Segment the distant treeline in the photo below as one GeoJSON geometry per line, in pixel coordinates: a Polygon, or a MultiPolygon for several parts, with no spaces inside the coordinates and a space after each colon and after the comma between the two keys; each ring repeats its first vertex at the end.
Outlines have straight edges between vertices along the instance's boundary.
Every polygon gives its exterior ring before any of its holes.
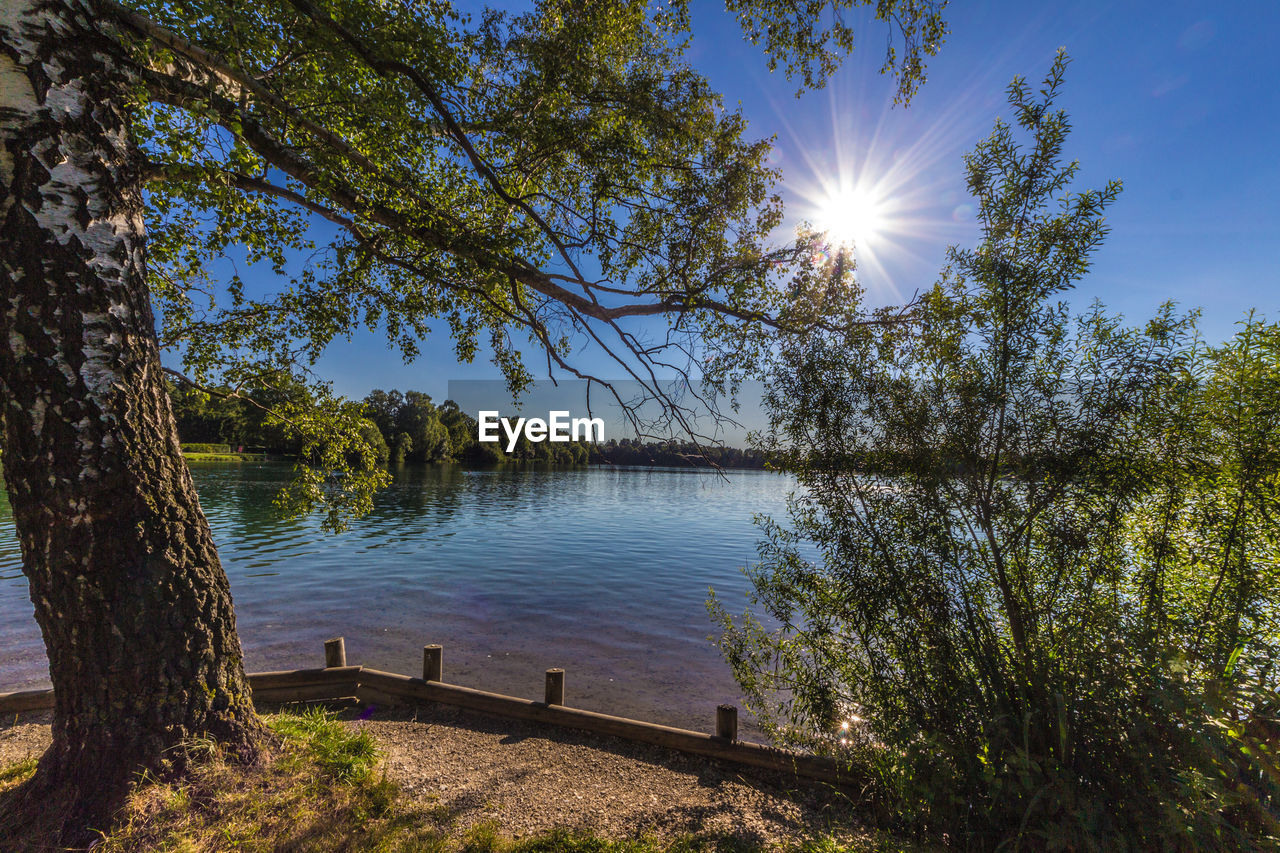
{"type": "Polygon", "coordinates": [[[725,468],[749,468],[760,469],[765,467],[765,456],[755,450],[711,445],[701,447],[690,442],[643,443],[637,440],[628,439],[612,440],[591,447],[590,463],[596,464],[679,467],[709,467],[713,465],[725,468]]]}
{"type": "MultiPolygon", "coordinates": [[[[591,464],[688,467],[764,468],[764,456],[756,451],[727,447],[708,446],[700,448],[691,442],[644,443],[633,439],[612,440],[599,444],[584,442],[531,442],[521,434],[512,452],[505,451],[506,442],[478,442],[478,423],[449,399],[437,406],[429,395],[417,391],[377,390],[370,393],[363,401],[367,424],[364,437],[373,445],[379,460],[394,464],[450,461],[479,466],[513,463],[535,463],[561,465],[591,464]]],[[[223,397],[176,385],[169,387],[181,442],[228,445],[232,449],[286,456],[298,455],[298,441],[287,426],[273,423],[264,410],[238,397],[223,397]]],[[[267,406],[287,399],[287,393],[254,391],[252,397],[267,406]]]]}

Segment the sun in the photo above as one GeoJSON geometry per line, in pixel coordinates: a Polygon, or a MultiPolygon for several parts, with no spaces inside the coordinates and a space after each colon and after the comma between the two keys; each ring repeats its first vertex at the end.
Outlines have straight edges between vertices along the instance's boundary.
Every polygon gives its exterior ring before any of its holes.
{"type": "Polygon", "coordinates": [[[887,206],[883,200],[864,188],[844,186],[832,188],[826,192],[825,198],[818,200],[814,224],[817,229],[826,233],[833,246],[869,252],[874,252],[877,243],[889,227],[887,206]]]}
{"type": "Polygon", "coordinates": [[[782,175],[789,230],[808,245],[815,265],[837,257],[844,259],[844,270],[856,270],[857,280],[873,302],[897,303],[903,296],[899,283],[934,275],[937,240],[959,230],[959,219],[939,216],[942,205],[954,206],[952,173],[939,165],[942,154],[950,155],[960,119],[948,116],[923,128],[905,125],[886,105],[878,118],[865,93],[836,94],[832,89],[829,143],[815,125],[794,126],[784,118],[787,138],[772,161],[782,175]]]}

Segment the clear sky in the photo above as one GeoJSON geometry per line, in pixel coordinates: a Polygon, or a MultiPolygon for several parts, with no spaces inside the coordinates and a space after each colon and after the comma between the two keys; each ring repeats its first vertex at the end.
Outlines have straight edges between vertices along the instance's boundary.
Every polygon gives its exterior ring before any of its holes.
{"type": "MultiPolygon", "coordinates": [[[[933,284],[949,243],[972,244],[976,233],[963,181],[961,158],[1006,110],[1005,88],[1016,74],[1038,84],[1060,45],[1073,57],[1060,105],[1069,111],[1075,128],[1066,152],[1081,162],[1081,187],[1099,186],[1110,178],[1123,179],[1125,190],[1107,218],[1113,230],[1087,279],[1069,298],[1082,307],[1095,298],[1138,324],[1166,299],[1203,310],[1202,331],[1211,342],[1224,339],[1250,308],[1280,320],[1280,17],[1278,0],[1203,2],[1096,0],[1057,3],[954,0],[947,14],[952,34],[929,66],[929,79],[909,108],[892,107],[892,82],[878,74],[888,30],[875,21],[863,27],[863,43],[827,88],[795,98],[796,84],[768,71],[762,53],[743,42],[735,23],[712,0],[695,0],[693,62],[733,104],[740,103],[756,137],[777,136],[776,160],[791,221],[822,216],[820,200],[843,183],[870,188],[883,215],[860,258],[863,279],[875,299],[893,303],[933,284]]],[[[499,378],[497,369],[483,360],[459,366],[444,330],[424,343],[421,359],[407,366],[374,334],[336,344],[318,367],[340,393],[359,398],[373,387],[423,390],[443,400],[448,380],[499,378]]]]}

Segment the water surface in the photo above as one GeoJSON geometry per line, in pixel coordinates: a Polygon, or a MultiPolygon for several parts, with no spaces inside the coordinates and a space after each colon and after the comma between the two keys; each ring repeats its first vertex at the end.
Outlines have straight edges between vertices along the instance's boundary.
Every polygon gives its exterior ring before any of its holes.
{"type": "MultiPolygon", "coordinates": [[[[248,668],[252,671],[323,665],[322,640],[345,635],[349,662],[420,676],[422,644],[442,643],[446,681],[540,700],[545,668],[566,668],[566,704],[707,731],[717,703],[739,703],[739,691],[709,637],[714,631],[704,607],[711,586],[734,613],[743,609],[747,584],[740,569],[756,557],[753,513],[780,515],[795,481],[772,472],[605,468],[467,471],[453,466],[405,467],[377,498],[374,512],[340,535],[323,534],[312,519],[282,521],[273,514],[270,501],[290,471],[287,464],[215,464],[193,465],[193,475],[230,581],[248,668]]],[[[46,658],[29,599],[7,499],[0,494],[0,691],[49,685],[46,658]]]]}

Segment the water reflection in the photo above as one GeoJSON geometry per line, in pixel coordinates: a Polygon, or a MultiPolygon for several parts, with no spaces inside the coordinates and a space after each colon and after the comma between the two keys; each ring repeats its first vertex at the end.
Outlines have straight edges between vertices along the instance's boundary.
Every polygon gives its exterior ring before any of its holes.
{"type": "MultiPolygon", "coordinates": [[[[703,610],[708,586],[714,586],[732,612],[746,599],[741,567],[755,557],[754,512],[781,515],[791,480],[766,472],[730,472],[725,476],[681,470],[601,468],[467,471],[454,466],[407,466],[396,469],[392,485],[378,494],[372,514],[339,536],[324,535],[314,519],[283,521],[274,516],[270,501],[291,472],[286,464],[197,465],[192,472],[232,587],[249,669],[288,668],[319,664],[323,639],[345,634],[350,661],[416,675],[425,642],[445,644],[445,680],[530,697],[541,696],[542,671],[551,666],[566,667],[569,704],[705,730],[717,702],[737,701],[737,691],[708,637],[712,629],[703,610]]],[[[0,577],[0,690],[48,684],[43,649],[27,596],[7,501],[0,492],[0,577]]]]}

